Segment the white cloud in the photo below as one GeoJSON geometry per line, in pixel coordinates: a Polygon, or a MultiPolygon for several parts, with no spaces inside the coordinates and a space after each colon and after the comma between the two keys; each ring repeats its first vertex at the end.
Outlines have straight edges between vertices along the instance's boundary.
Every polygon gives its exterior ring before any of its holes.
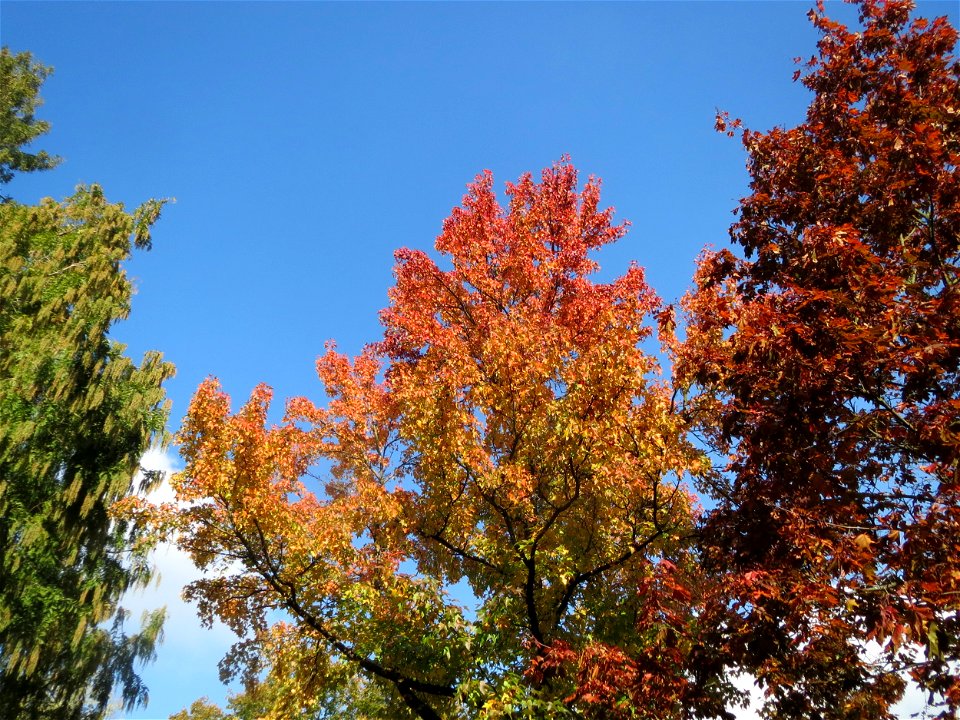
{"type": "MultiPolygon", "coordinates": [[[[746,708],[726,708],[735,714],[736,720],[761,720],[760,712],[764,697],[763,691],[756,683],[752,676],[746,673],[737,675],[732,682],[738,689],[747,692],[749,704],[746,708]]],[[[926,694],[913,683],[908,683],[904,696],[892,709],[894,717],[906,720],[928,716],[923,714],[930,708],[926,700],[926,694]]],[[[872,656],[869,649],[864,651],[868,658],[872,656]]]]}
{"type": "Polygon", "coordinates": [[[748,697],[748,704],[746,707],[726,708],[736,716],[737,720],[760,720],[760,710],[763,700],[763,693],[751,675],[741,673],[734,677],[733,684],[737,689],[746,692],[748,697]]]}
{"type": "MultiPolygon", "coordinates": [[[[197,698],[205,696],[222,706],[227,689],[219,680],[217,664],[237,638],[224,624],[216,623],[211,629],[200,625],[195,608],[182,599],[181,594],[185,585],[202,576],[188,555],[169,543],[161,543],[151,558],[156,568],[154,578],[148,587],[128,593],[121,602],[137,622],[143,612],[165,606],[167,611],[163,642],[158,649],[156,662],[149,664],[140,673],[150,691],[149,706],[130,713],[122,713],[115,717],[141,720],[164,718],[188,706],[197,698]]],[[[155,502],[169,502],[175,499],[169,481],[171,474],[179,470],[178,459],[173,451],[152,448],[141,458],[141,466],[146,470],[158,470],[164,472],[164,480],[146,497],[155,502]]]]}

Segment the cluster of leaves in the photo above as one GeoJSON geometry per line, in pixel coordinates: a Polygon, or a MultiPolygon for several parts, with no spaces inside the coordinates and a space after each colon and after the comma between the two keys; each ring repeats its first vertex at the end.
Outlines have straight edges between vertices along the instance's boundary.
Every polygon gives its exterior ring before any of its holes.
{"type": "Polygon", "coordinates": [[[747,253],[743,260],[724,250],[701,258],[694,291],[686,300],[688,340],[677,348],[676,376],[706,441],[729,461],[708,490],[719,505],[704,520],[701,549],[708,571],[722,574],[731,591],[717,606],[713,647],[768,686],[780,717],[885,717],[908,678],[945,703],[945,718],[960,708],[960,565],[960,375],[960,162],[960,69],[952,55],[958,35],[944,20],[911,19],[909,2],[861,2],[861,30],[854,32],[824,16],[822,6],[810,16],[823,36],[801,82],[815,94],[804,123],[787,131],[743,132],[753,193],[742,201],[731,238],[747,253]]]}
{"type": "Polygon", "coordinates": [[[35,139],[49,131],[49,123],[36,118],[34,114],[40,104],[39,89],[51,70],[35,61],[29,53],[11,54],[8,48],[4,47],[0,49],[0,184],[9,183],[16,172],[25,172],[49,169],[59,164],[59,158],[50,155],[44,151],[30,152],[25,148],[35,139]]]}
{"type": "Polygon", "coordinates": [[[578,697],[574,680],[527,671],[557,643],[579,650],[613,644],[641,653],[651,641],[636,622],[648,609],[638,590],[670,556],[680,555],[693,526],[691,503],[680,478],[707,465],[702,455],[686,442],[666,384],[655,382],[656,360],[639,347],[653,332],[645,321],[659,305],[636,266],[611,284],[596,284],[587,277],[597,267],[587,254],[625,233],[599,205],[599,184],[592,180],[578,193],[576,170],[565,162],[545,171],[539,184],[527,175],[507,189],[511,201],[506,212],[497,204],[489,174],[479,177],[436,241],[453,268],[443,271],[422,252],[400,250],[390,307],[382,314],[386,338],[351,361],[330,347],[317,366],[331,400],[323,409],[302,398],[290,401],[283,426],[266,428],[269,391],[261,386],[236,415],[214,380],[203,384],[194,398],[178,438],[187,467],[175,483],[183,505],[154,509],[155,522],[175,532],[200,566],[225,571],[188,588],[205,618],[219,617],[239,632],[252,630],[256,655],[270,657],[272,682],[283,685],[282,702],[301,702],[360,670],[417,717],[432,718],[467,713],[499,718],[523,707],[568,711],[591,700],[578,697]],[[329,468],[330,481],[311,488],[304,474],[319,465],[329,468]],[[269,625],[270,612],[281,610],[295,622],[269,625]],[[465,586],[458,603],[448,591],[465,586]]]}
{"type": "MultiPolygon", "coordinates": [[[[436,241],[451,269],[443,270],[423,252],[400,250],[382,340],[351,361],[330,347],[317,366],[330,400],[324,409],[294,398],[281,425],[267,426],[270,391],[261,386],[238,413],[213,379],[199,388],[179,436],[187,468],[177,481],[181,506],[126,505],[128,517],[146,516],[160,534],[171,533],[211,575],[187,589],[208,621],[218,617],[247,637],[224,663],[227,674],[245,669],[252,688],[267,663],[266,687],[280,688],[269,717],[295,717],[358,680],[390,717],[731,717],[732,676],[746,672],[765,687],[770,718],[884,718],[910,681],[927,691],[946,719],[960,710],[960,525],[959,267],[960,251],[960,68],[952,55],[958,35],[944,20],[912,20],[903,0],[861,0],[858,31],[829,20],[820,5],[810,16],[821,35],[818,52],[797,75],[814,96],[806,120],[794,129],[743,133],[752,183],[731,234],[744,253],[706,252],[683,305],[685,338],[634,267],[612,284],[595,284],[590,253],[625,233],[599,205],[599,184],[591,178],[578,193],[575,171],[566,162],[509,186],[509,207],[498,206],[488,173],[479,177],[436,241]],[[643,350],[653,316],[674,365],[672,383],[657,381],[657,361],[643,350]],[[685,477],[709,497],[708,512],[697,513],[685,477]]],[[[717,128],[733,135],[740,122],[720,116],[717,128]]]]}
{"type": "MultiPolygon", "coordinates": [[[[322,694],[303,699],[299,709],[292,715],[300,720],[330,720],[347,717],[357,720],[374,720],[387,717],[396,717],[396,713],[389,706],[388,698],[380,689],[363,676],[355,674],[337,684],[327,686],[322,694]]],[[[269,716],[280,700],[280,694],[284,691],[281,683],[271,680],[259,681],[249,684],[242,692],[228,694],[225,711],[205,697],[193,702],[190,707],[170,716],[170,720],[259,720],[269,716]]]]}
{"type": "MultiPolygon", "coordinates": [[[[137,535],[132,524],[109,518],[110,505],[132,492],[140,456],[164,430],[166,407],[161,384],[174,370],[153,352],[138,367],[123,354],[124,347],[108,338],[111,325],[128,314],[132,288],[121,267],[134,246],[149,247],[149,227],[159,214],[160,203],[150,202],[131,214],[106,201],[99,187],[92,186],[59,203],[49,199],[34,207],[7,201],[0,204],[0,703],[5,718],[102,718],[116,685],[128,709],[146,700],[146,689],[134,671],[135,663],[151,658],[164,612],[149,614],[139,634],[124,633],[126,614],[117,604],[124,591],[147,582],[150,570],[142,554],[130,552],[137,535]]],[[[13,93],[13,113],[30,126],[30,132],[3,124],[4,131],[19,134],[2,139],[15,145],[45,129],[29,117],[36,100],[31,98],[45,74],[26,54],[13,56],[3,50],[3,93],[13,93]]],[[[4,144],[0,179],[7,179],[6,171],[44,168],[47,156],[11,153],[4,144]]]]}

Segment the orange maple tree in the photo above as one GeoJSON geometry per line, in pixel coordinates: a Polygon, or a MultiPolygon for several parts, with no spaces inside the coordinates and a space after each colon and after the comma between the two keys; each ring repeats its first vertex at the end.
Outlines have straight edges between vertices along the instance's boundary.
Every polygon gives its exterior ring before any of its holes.
{"type": "MultiPolygon", "coordinates": [[[[960,276],[960,179],[960,67],[953,55],[958,33],[944,20],[909,19],[913,4],[899,0],[860,1],[860,27],[851,29],[826,17],[821,4],[810,16],[821,35],[817,53],[797,75],[814,95],[804,122],[795,128],[743,133],[752,183],[730,235],[747,257],[724,250],[703,255],[696,276],[696,289],[686,300],[688,339],[677,347],[676,381],[704,435],[727,462],[708,489],[717,505],[704,519],[700,545],[706,568],[723,578],[727,590],[712,607],[714,631],[703,640],[724,662],[754,674],[768,691],[770,711],[783,718],[886,718],[910,679],[952,718],[960,707],[960,505],[960,276]]],[[[738,122],[721,115],[717,127],[732,134],[738,122]]]]}
{"type": "Polygon", "coordinates": [[[330,401],[322,408],[301,397],[288,402],[283,424],[267,424],[270,390],[262,385],[236,414],[213,379],[199,387],[178,437],[186,467],[174,482],[181,504],[146,510],[203,567],[217,572],[186,590],[207,620],[217,617],[247,638],[225,662],[229,672],[251,659],[268,658],[272,681],[282,688],[277,714],[302,712],[302,703],[357,672],[395,701],[392,712],[430,718],[468,714],[493,718],[525,712],[558,717],[595,703],[597,694],[577,691],[575,675],[545,672],[551,652],[638,653],[660,641],[650,625],[637,624],[647,607],[637,589],[685,561],[695,516],[682,478],[707,466],[703,455],[688,443],[655,358],[640,347],[652,334],[651,316],[661,306],[636,265],[608,285],[593,282],[591,252],[621,237],[627,228],[612,223],[612,210],[599,209],[599,183],[591,179],[578,191],[576,170],[563,161],[534,179],[528,175],[507,186],[509,206],[499,207],[490,174],[479,176],[435,243],[451,267],[444,271],[423,251],[398,251],[395,284],[382,317],[385,337],[351,360],[329,347],[316,366],[330,401]]]}

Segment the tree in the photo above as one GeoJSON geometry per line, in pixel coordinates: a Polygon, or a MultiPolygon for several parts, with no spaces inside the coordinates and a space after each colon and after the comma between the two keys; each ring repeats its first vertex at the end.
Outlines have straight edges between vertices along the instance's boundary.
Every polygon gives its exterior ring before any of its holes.
{"type": "MultiPolygon", "coordinates": [[[[677,348],[677,385],[710,445],[730,461],[707,487],[717,507],[704,518],[701,535],[704,561],[729,590],[712,607],[715,632],[705,640],[729,665],[753,673],[768,690],[771,713],[780,718],[886,717],[909,679],[942,704],[943,717],[954,717],[960,705],[960,572],[956,563],[960,552],[960,295],[960,179],[960,67],[952,54],[958,35],[945,20],[910,19],[911,4],[898,0],[859,1],[861,29],[852,30],[824,16],[822,4],[810,16],[821,35],[817,53],[797,75],[814,95],[804,122],[795,128],[743,133],[752,183],[730,235],[746,254],[745,259],[725,250],[704,254],[697,271],[695,291],[687,298],[688,339],[677,348]]],[[[739,123],[721,115],[717,126],[731,134],[739,123]]]]}
{"type": "MultiPolygon", "coordinates": [[[[137,549],[138,527],[108,518],[108,507],[133,491],[139,457],[164,431],[166,407],[161,383],[174,371],[156,352],[148,354],[139,367],[124,355],[124,347],[108,337],[111,326],[128,314],[132,289],[120,265],[133,249],[150,247],[149,229],[163,204],[152,200],[131,214],[106,201],[100,188],[92,185],[60,203],[48,199],[33,207],[10,201],[0,204],[0,703],[6,718],[102,718],[115,686],[128,709],[146,700],[146,689],[135,672],[135,663],[151,658],[164,611],[146,616],[141,632],[129,636],[123,629],[128,614],[117,605],[125,590],[145,583],[150,575],[144,554],[137,549]]],[[[4,75],[4,102],[14,102],[13,114],[25,119],[19,139],[42,132],[42,124],[31,119],[36,99],[21,88],[36,88],[47,71],[23,56],[3,54],[4,74],[14,67],[12,87],[4,75]]],[[[43,167],[43,153],[32,156],[6,153],[2,172],[43,167]]]]}
{"type": "MultiPolygon", "coordinates": [[[[684,562],[694,514],[682,478],[704,466],[702,455],[686,442],[666,385],[654,380],[658,362],[640,347],[652,332],[644,320],[660,306],[636,265],[610,284],[593,283],[591,252],[623,236],[626,227],[612,224],[612,210],[599,210],[599,183],[592,179],[578,192],[576,171],[562,162],[534,181],[528,174],[506,189],[511,203],[505,211],[497,203],[490,174],[479,176],[435,243],[451,266],[444,271],[421,251],[398,251],[395,283],[382,316],[385,337],[351,360],[329,347],[316,366],[330,401],[324,408],[299,397],[288,402],[282,425],[267,425],[270,391],[261,385],[236,414],[215,379],[199,387],[178,436],[186,468],[174,481],[181,504],[152,508],[133,499],[124,504],[127,517],[146,515],[212,574],[187,588],[206,621],[218,617],[246,638],[225,661],[225,672],[257,675],[265,658],[271,682],[281,689],[274,716],[298,716],[304,703],[358,678],[388,697],[390,717],[593,716],[597,695],[578,690],[576,676],[558,671],[557,657],[569,653],[642,655],[647,648],[671,643],[670,629],[653,623],[637,628],[646,606],[637,588],[684,562]]],[[[620,692],[620,704],[638,701],[620,692]]]]}
{"type": "MultiPolygon", "coordinates": [[[[386,695],[368,681],[357,674],[345,681],[331,686],[321,695],[305,699],[295,717],[299,720],[331,720],[347,717],[357,720],[386,720],[395,716],[390,707],[386,695]]],[[[281,686],[274,680],[269,678],[249,684],[242,692],[227,694],[227,712],[205,698],[194,701],[189,708],[170,716],[170,720],[258,720],[270,716],[271,710],[282,703],[280,699],[281,686]]]]}
{"type": "Polygon", "coordinates": [[[59,164],[59,158],[50,155],[43,150],[32,154],[23,148],[49,130],[49,123],[35,118],[34,114],[40,103],[39,88],[52,70],[36,62],[29,53],[11,54],[6,46],[0,49],[0,185],[8,183],[16,172],[23,172],[49,169],[59,164]]]}
{"type": "Polygon", "coordinates": [[[189,708],[181,711],[170,716],[170,720],[227,720],[232,717],[230,714],[226,713],[218,706],[212,703],[206,698],[201,698],[193,702],[189,708]]]}

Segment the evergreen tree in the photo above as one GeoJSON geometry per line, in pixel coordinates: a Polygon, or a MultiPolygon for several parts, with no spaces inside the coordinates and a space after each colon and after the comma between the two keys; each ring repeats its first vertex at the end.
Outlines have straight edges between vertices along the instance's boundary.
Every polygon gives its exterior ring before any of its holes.
{"type": "MultiPolygon", "coordinates": [[[[127,613],[117,605],[124,592],[149,580],[150,572],[144,553],[137,550],[137,527],[109,516],[110,505],[133,492],[140,455],[163,434],[167,410],[161,383],[174,372],[158,353],[147,353],[139,367],[124,355],[124,346],[109,338],[110,327],[129,312],[132,287],[121,266],[134,248],[149,248],[149,227],[157,219],[163,202],[150,201],[132,213],[106,200],[99,186],[83,187],[62,203],[47,199],[34,207],[9,201],[0,204],[0,714],[5,718],[85,719],[102,717],[116,687],[128,709],[146,701],[146,691],[133,666],[152,657],[163,619],[163,610],[147,615],[140,633],[129,635],[123,631],[127,613]]],[[[0,182],[8,182],[15,170],[43,169],[54,164],[49,155],[24,153],[22,146],[47,129],[32,116],[38,88],[48,71],[25,54],[14,56],[3,50],[3,128],[0,182]],[[6,118],[19,118],[15,136],[6,118]]]]}
{"type": "Polygon", "coordinates": [[[33,154],[25,149],[34,139],[49,130],[49,123],[35,118],[34,112],[41,103],[38,93],[42,83],[52,70],[36,62],[29,53],[11,54],[5,46],[0,51],[0,183],[9,183],[15,171],[31,171],[49,169],[57,165],[61,159],[42,151],[33,154]]]}

